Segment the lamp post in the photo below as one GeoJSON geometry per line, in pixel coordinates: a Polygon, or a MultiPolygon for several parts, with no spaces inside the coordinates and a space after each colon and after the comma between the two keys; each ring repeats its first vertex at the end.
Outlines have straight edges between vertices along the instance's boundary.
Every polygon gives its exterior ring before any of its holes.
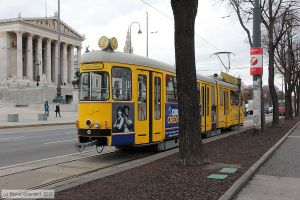
{"type": "Polygon", "coordinates": [[[58,0],[58,6],[57,23],[58,40],[58,50],[57,48],[58,56],[58,72],[57,89],[56,96],[53,101],[53,102],[58,103],[62,103],[63,101],[63,99],[61,95],[61,64],[60,59],[61,61],[60,52],[60,28],[61,24],[60,19],[60,0],[58,0]]]}
{"type": "Polygon", "coordinates": [[[142,32],[140,28],[140,23],[138,22],[132,22],[130,25],[129,29],[130,39],[130,46],[129,53],[133,54],[131,53],[133,53],[132,47],[131,32],[131,28],[133,24],[137,24],[139,27],[138,35],[139,34],[143,33],[142,32]]]}
{"type": "MultiPolygon", "coordinates": [[[[146,57],[148,57],[149,51],[149,37],[148,22],[148,12],[146,12],[146,57]]],[[[157,31],[151,31],[150,33],[152,34],[157,33],[159,32],[157,31]]]]}

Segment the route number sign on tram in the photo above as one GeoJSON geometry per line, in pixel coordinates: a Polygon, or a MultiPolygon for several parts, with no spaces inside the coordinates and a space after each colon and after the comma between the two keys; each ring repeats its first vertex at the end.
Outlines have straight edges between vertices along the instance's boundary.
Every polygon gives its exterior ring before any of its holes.
{"type": "Polygon", "coordinates": [[[250,57],[250,75],[262,75],[263,73],[263,52],[262,48],[251,48],[250,57]]]}

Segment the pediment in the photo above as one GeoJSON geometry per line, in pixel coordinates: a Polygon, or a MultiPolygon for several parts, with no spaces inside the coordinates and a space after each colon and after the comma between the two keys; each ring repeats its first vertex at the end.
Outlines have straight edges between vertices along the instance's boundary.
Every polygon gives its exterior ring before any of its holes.
{"type": "MultiPolygon", "coordinates": [[[[58,23],[56,18],[41,18],[39,19],[23,19],[24,22],[37,26],[43,28],[49,29],[55,31],[57,31],[57,27],[58,23]]],[[[83,36],[81,35],[65,23],[62,20],[61,22],[61,33],[67,35],[78,38],[79,39],[83,40],[83,36]]]]}

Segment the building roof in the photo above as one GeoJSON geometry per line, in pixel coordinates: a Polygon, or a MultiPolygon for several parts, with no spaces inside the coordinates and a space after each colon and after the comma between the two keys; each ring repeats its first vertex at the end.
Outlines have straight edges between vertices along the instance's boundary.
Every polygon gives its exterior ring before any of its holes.
{"type": "MultiPolygon", "coordinates": [[[[1,19],[0,21],[0,25],[3,24],[22,23],[27,24],[40,28],[52,31],[57,32],[57,23],[58,25],[57,18],[55,17],[40,17],[28,18],[18,17],[20,18],[1,19]]],[[[83,35],[80,34],[71,27],[65,23],[66,22],[61,21],[61,33],[69,36],[74,37],[82,41],[85,39],[83,35]]]]}

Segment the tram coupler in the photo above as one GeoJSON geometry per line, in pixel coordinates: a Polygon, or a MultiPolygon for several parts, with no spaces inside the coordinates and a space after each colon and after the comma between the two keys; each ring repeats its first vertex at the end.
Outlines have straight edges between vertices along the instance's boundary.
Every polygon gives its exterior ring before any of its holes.
{"type": "Polygon", "coordinates": [[[97,145],[98,141],[94,141],[90,142],[84,143],[79,143],[76,145],[78,149],[78,151],[82,152],[86,147],[97,145]]]}

